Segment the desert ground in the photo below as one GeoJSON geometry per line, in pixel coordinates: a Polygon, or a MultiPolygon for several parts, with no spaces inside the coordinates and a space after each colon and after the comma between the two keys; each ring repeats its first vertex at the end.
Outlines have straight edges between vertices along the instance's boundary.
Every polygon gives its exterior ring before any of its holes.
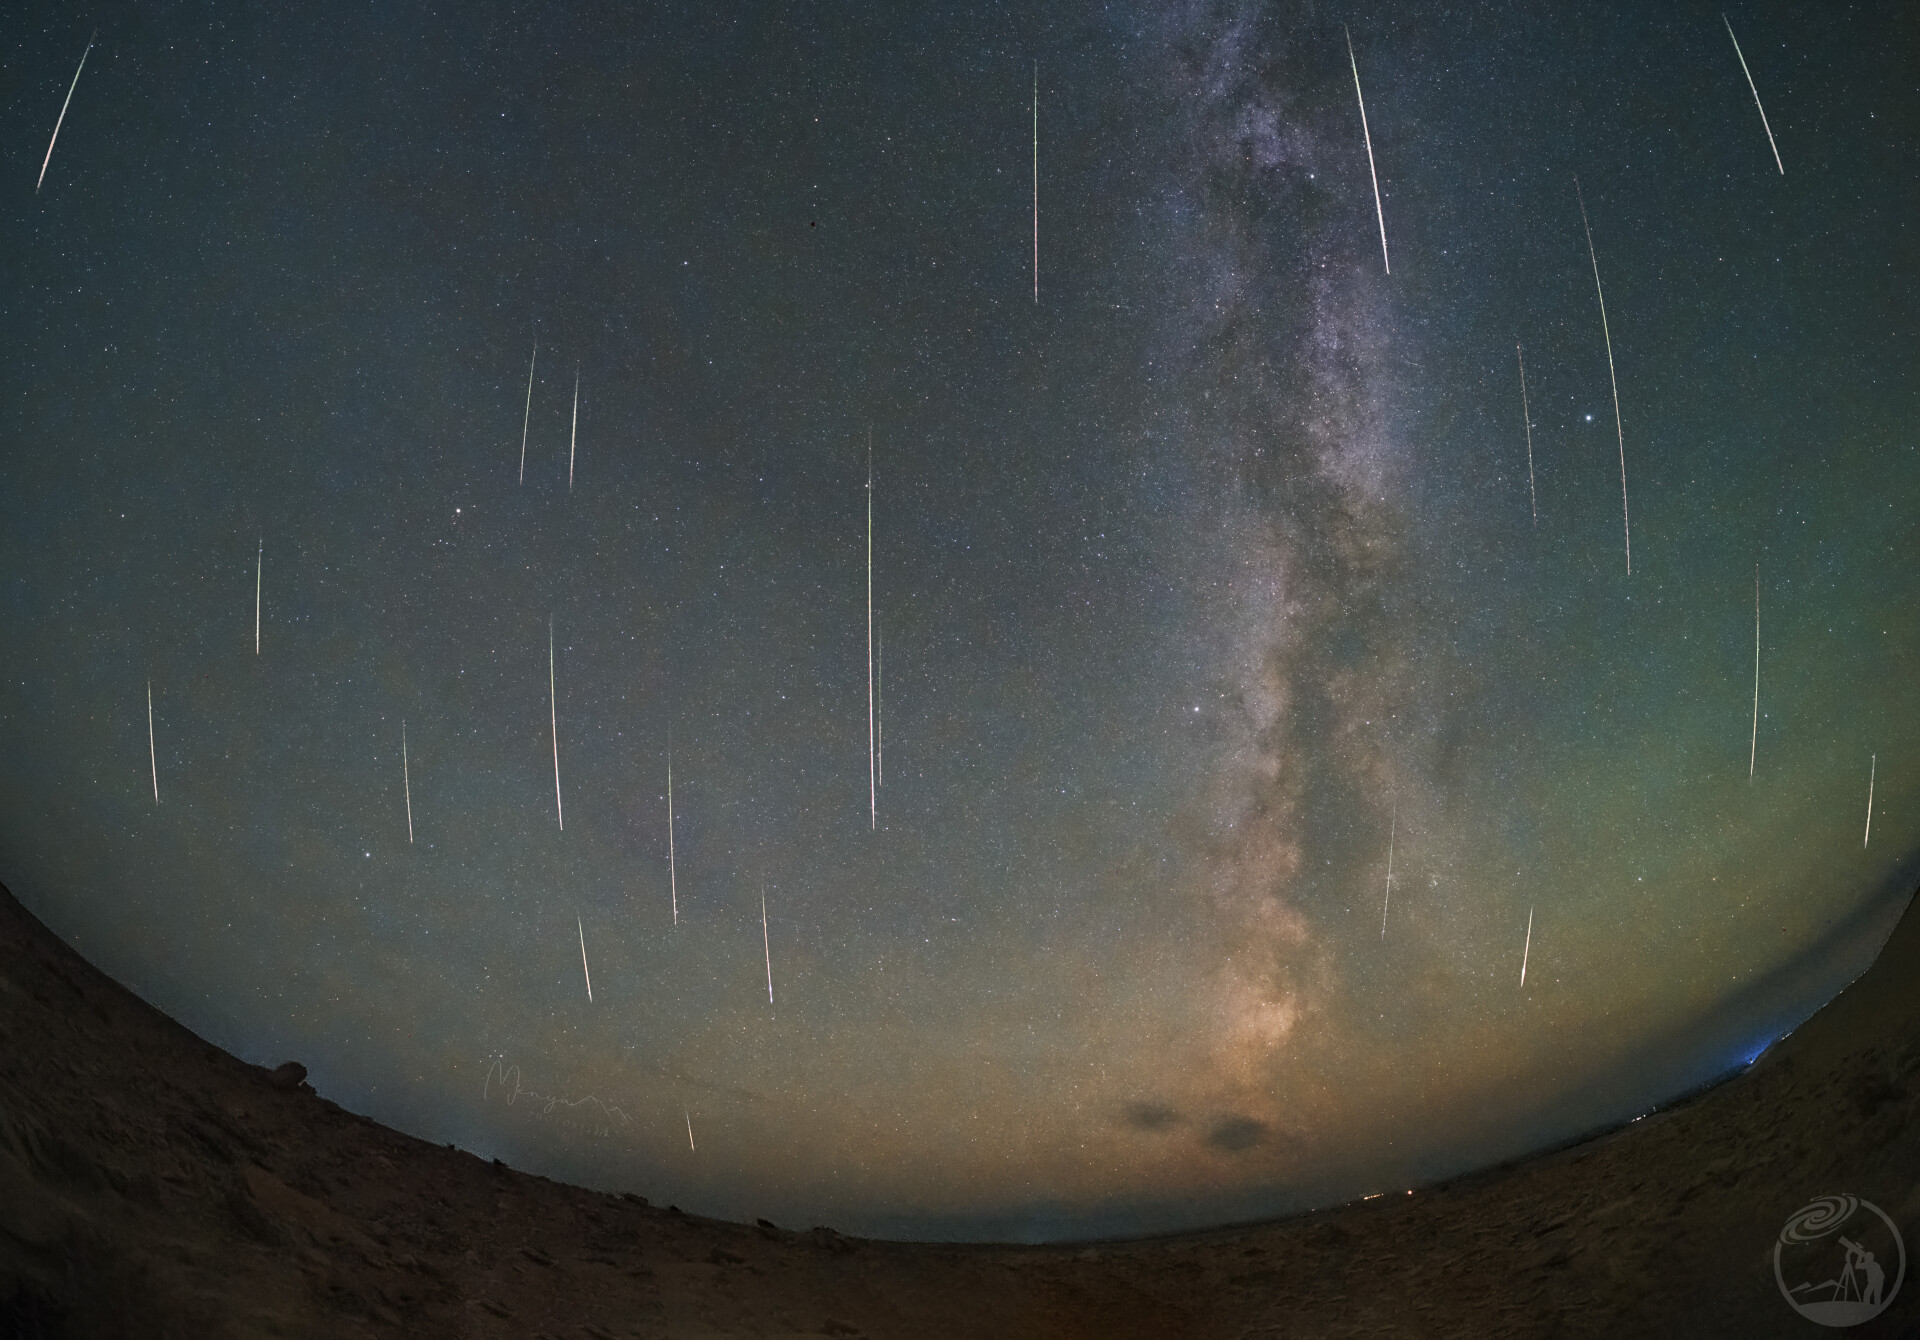
{"type": "MultiPolygon", "coordinates": [[[[1690,1336],[1830,1335],[1786,1306],[1772,1277],[1772,1244],[1786,1216],[1817,1194],[1851,1191],[1876,1202],[1920,1248],[1920,914],[1911,906],[1871,970],[1737,1077],[1607,1136],[1432,1188],[1291,1219],[1151,1240],[1038,1247],[854,1240],[827,1229],[721,1222],[624,1196],[566,1186],[386,1129],[315,1094],[296,1063],[269,1072],[210,1046],[94,969],[0,889],[0,1339],[78,1337],[787,1337],[1001,1337],[1690,1336]]],[[[1890,1308],[1851,1335],[1920,1336],[1920,1282],[1908,1277],[1890,1308]]]]}

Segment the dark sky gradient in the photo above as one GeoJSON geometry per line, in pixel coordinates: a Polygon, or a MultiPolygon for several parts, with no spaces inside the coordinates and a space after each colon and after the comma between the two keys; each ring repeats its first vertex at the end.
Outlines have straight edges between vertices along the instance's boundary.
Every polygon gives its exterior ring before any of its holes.
{"type": "Polygon", "coordinates": [[[341,1104],[532,1170],[719,1213],[903,1236],[1048,1238],[1180,1228],[1395,1190],[1628,1117],[1749,1057],[1865,965],[1920,870],[1920,662],[1915,20],[1893,5],[1728,10],[1779,141],[1780,174],[1718,9],[1422,4],[1400,12],[1200,4],[1020,8],[678,7],[52,7],[7,30],[1,105],[0,878],[92,959],[208,1038],[265,1064],[296,1056],[341,1104]],[[884,645],[885,782],[870,831],[864,552],[868,431],[875,469],[874,599],[884,645]],[[1633,529],[1626,574],[1613,399],[1574,175],[1583,188],[1612,331],[1633,529]],[[1393,270],[1385,275],[1343,23],[1364,82],[1393,270]],[[80,49],[100,28],[39,193],[32,185],[80,49]],[[1039,80],[1040,292],[1032,299],[1032,87],[1039,80]],[[1515,341],[1524,343],[1539,521],[1532,521],[1515,341]],[[679,925],[671,919],[665,789],[671,735],[679,925]],[[1761,605],[1759,718],[1751,781],[1754,566],[1761,605]],[[768,1006],[758,913],[764,883],[776,1002],[768,1006]],[[261,654],[252,645],[256,545],[264,547],[261,654]],[[538,339],[523,484],[517,481],[530,352],[538,339]],[[580,400],[576,478],[566,482],[574,375],[580,400]],[[145,747],[150,679],[160,803],[145,747]],[[555,822],[553,710],[566,826],[555,822]]]}

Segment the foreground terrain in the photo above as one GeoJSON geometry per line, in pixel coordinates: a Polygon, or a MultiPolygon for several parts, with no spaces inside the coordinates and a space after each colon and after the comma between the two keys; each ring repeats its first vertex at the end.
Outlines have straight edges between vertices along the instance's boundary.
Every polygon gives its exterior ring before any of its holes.
{"type": "MultiPolygon", "coordinates": [[[[0,1339],[112,1336],[704,1337],[734,1336],[961,1337],[1823,1335],[1784,1304],[1771,1272],[1774,1237],[1787,1216],[1817,1194],[1852,1191],[1880,1205],[1920,1249],[1920,914],[1911,906],[1872,970],[1735,1080],[1600,1140],[1414,1194],[1261,1225],[1113,1245],[1033,1247],[903,1244],[708,1220],[643,1201],[554,1183],[386,1129],[316,1096],[296,1065],[271,1073],[211,1047],[94,970],[0,889],[0,1339]]],[[[1920,1335],[1920,1282],[1908,1277],[1892,1307],[1851,1335],[1920,1335]]]]}

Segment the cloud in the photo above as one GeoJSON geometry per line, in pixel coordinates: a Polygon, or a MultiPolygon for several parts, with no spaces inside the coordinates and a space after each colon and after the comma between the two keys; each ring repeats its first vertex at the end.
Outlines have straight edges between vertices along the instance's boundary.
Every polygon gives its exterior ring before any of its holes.
{"type": "Polygon", "coordinates": [[[1216,1121],[1206,1135],[1205,1142],[1210,1147],[1229,1153],[1240,1153],[1265,1142],[1270,1134],[1267,1124],[1246,1116],[1227,1116],[1216,1121]]]}
{"type": "Polygon", "coordinates": [[[1161,1131],[1178,1124],[1182,1119],[1177,1111],[1161,1103],[1136,1101],[1125,1104],[1122,1110],[1122,1119],[1126,1125],[1140,1131],[1161,1131]]]}

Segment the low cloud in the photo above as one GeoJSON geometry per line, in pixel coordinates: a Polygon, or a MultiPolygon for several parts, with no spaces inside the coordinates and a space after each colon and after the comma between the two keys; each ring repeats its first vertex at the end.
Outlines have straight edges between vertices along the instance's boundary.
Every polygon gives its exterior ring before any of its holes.
{"type": "Polygon", "coordinates": [[[1239,1153],[1265,1142],[1270,1134],[1268,1127],[1260,1121],[1244,1116],[1228,1116],[1216,1121],[1205,1136],[1205,1143],[1210,1147],[1229,1153],[1239,1153]]]}
{"type": "Polygon", "coordinates": [[[1172,1108],[1163,1104],[1151,1102],[1129,1102],[1122,1108],[1122,1119],[1127,1126],[1144,1131],[1159,1131],[1167,1129],[1179,1123],[1181,1119],[1179,1114],[1172,1108]]]}

